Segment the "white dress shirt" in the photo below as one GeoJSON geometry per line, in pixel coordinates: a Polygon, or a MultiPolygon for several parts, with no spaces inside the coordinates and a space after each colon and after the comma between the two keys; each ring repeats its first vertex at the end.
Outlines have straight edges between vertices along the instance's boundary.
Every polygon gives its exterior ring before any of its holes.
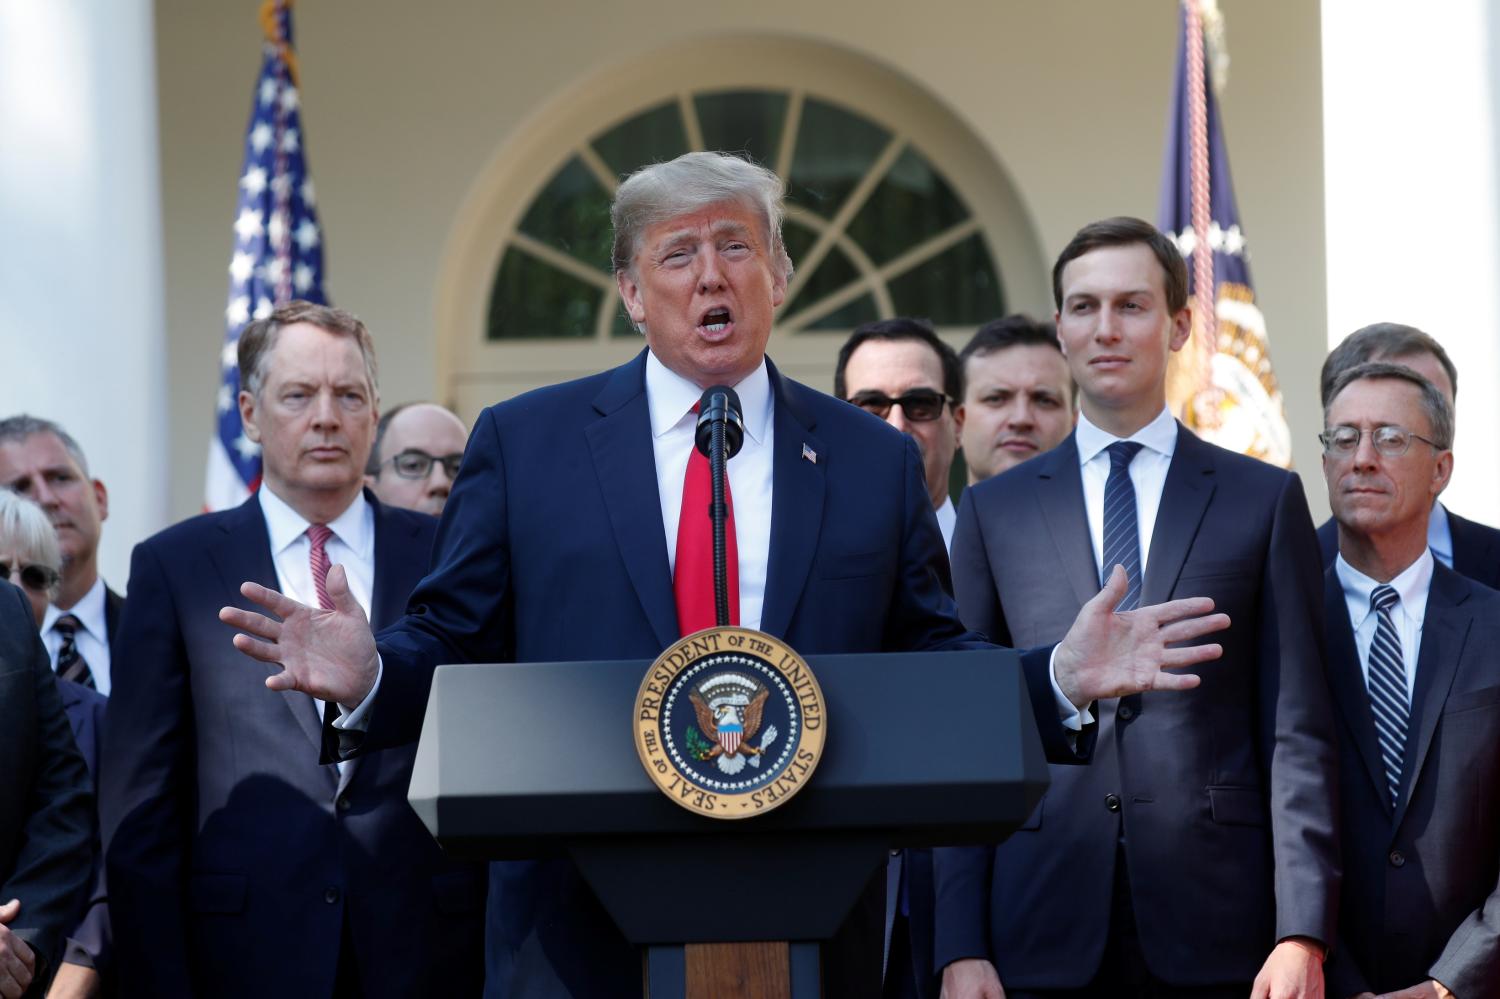
{"type": "MultiPolygon", "coordinates": [[[[733,509],[739,576],[740,626],[752,629],[760,629],[768,566],[772,508],[774,420],[768,371],[763,358],[758,368],[734,387],[740,401],[745,434],[742,450],[726,464],[733,509]]],[[[656,475],[670,570],[675,574],[676,548],[687,464],[695,445],[696,416],[690,410],[702,398],[702,389],[664,366],[652,352],[647,354],[645,375],[656,475]]]]}
{"type": "Polygon", "coordinates": [[[1118,438],[1092,424],[1084,414],[1079,415],[1076,435],[1085,505],[1096,565],[1102,580],[1104,494],[1111,463],[1107,448],[1119,440],[1135,441],[1143,445],[1130,464],[1129,472],[1135,495],[1142,577],[1146,571],[1154,528],[1168,471],[1175,448],[1178,430],[1176,422],[1167,409],[1163,409],[1154,420],[1127,438],[1118,438]]]}
{"type": "Polygon", "coordinates": [[[87,663],[97,691],[107,697],[111,688],[111,659],[109,650],[106,617],[106,588],[102,578],[96,578],[94,585],[73,607],[65,611],[50,604],[46,610],[41,629],[44,642],[55,672],[64,636],[53,628],[57,620],[70,613],[81,623],[74,635],[75,647],[81,658],[87,663]]]}
{"type": "Polygon", "coordinates": [[[1448,513],[1442,503],[1435,501],[1429,517],[1428,546],[1437,560],[1449,568],[1453,568],[1453,543],[1448,513]]]}
{"type": "MultiPolygon", "coordinates": [[[[311,524],[264,484],[258,493],[268,532],[273,561],[282,594],[313,607],[319,606],[310,566],[311,541],[305,533],[311,524]]],[[[375,569],[374,512],[361,491],[341,515],[327,525],[333,533],[324,546],[331,565],[343,565],[351,592],[368,617],[370,613],[375,569]]],[[[320,718],[324,707],[323,701],[316,701],[320,718]]]]}
{"type": "MultiPolygon", "coordinates": [[[[1431,549],[1424,549],[1419,558],[1389,582],[1400,600],[1389,612],[1400,642],[1409,704],[1413,698],[1417,660],[1425,617],[1425,611],[1435,562],[1431,549]]],[[[1371,594],[1380,582],[1354,569],[1340,554],[1335,561],[1336,572],[1344,592],[1351,625],[1353,629],[1361,671],[1368,690],[1368,659],[1378,621],[1378,615],[1371,607],[1371,594]]]]}
{"type": "Polygon", "coordinates": [[[956,509],[951,496],[945,496],[944,503],[935,510],[936,517],[941,531],[946,549],[951,553],[952,540],[956,521],[956,509]]]}

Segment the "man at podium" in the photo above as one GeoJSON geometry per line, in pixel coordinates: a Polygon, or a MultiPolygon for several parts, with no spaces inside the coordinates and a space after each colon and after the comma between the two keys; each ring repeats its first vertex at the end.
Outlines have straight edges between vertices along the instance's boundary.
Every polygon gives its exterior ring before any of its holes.
{"type": "MultiPolygon", "coordinates": [[[[437,535],[431,572],[412,595],[407,618],[373,637],[337,566],[326,584],[336,608],[322,612],[250,583],[242,592],[282,620],[227,607],[220,617],[244,631],[235,646],[255,658],[285,667],[267,686],[302,690],[341,707],[324,750],[336,757],[414,740],[420,731],[433,669],[440,663],[652,658],[683,635],[716,623],[706,560],[678,556],[705,551],[709,522],[697,500],[708,472],[694,448],[695,404],[709,385],[733,385],[742,404],[745,444],[729,465],[731,622],[778,636],[803,655],[962,648],[982,643],[956,619],[944,549],[914,442],[864,411],[781,376],[765,350],[792,268],[781,238],[783,184],[772,172],[732,155],[692,153],[639,171],[621,185],[612,210],[615,270],[623,303],[647,348],[619,369],[519,396],[485,410],[476,423],[437,535]]],[[[569,863],[496,864],[491,880],[489,996],[640,996],[640,963],[569,863]]],[[[1048,756],[1060,760],[1087,755],[1087,732],[1077,752],[1060,719],[1101,696],[1194,686],[1197,677],[1162,671],[1215,659],[1217,645],[1169,648],[1226,626],[1207,600],[1186,600],[1116,616],[1111,609],[1124,592],[1124,572],[1083,610],[1062,644],[1022,657],[1048,756]]],[[[824,950],[826,995],[879,994],[880,911],[824,950]]]]}

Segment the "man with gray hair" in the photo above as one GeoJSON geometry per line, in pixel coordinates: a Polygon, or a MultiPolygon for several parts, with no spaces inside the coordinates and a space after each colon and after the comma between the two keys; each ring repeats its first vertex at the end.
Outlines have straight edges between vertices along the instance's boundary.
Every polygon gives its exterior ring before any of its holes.
{"type": "MultiPolygon", "coordinates": [[[[1359,329],[1344,339],[1325,359],[1320,378],[1321,400],[1325,409],[1331,400],[1333,387],[1344,374],[1355,366],[1374,361],[1387,361],[1407,367],[1428,380],[1446,398],[1450,412],[1456,416],[1457,369],[1439,341],[1416,327],[1393,323],[1376,323],[1359,329]]],[[[1434,497],[1428,524],[1428,544],[1438,561],[1465,576],[1493,588],[1500,588],[1500,530],[1457,516],[1434,497]]],[[[1332,517],[1317,529],[1325,567],[1332,564],[1338,551],[1336,519],[1332,517]]]]}
{"type": "Polygon", "coordinates": [[[63,556],[62,579],[40,629],[54,669],[64,677],[109,695],[112,685],[110,643],[117,627],[123,597],[107,587],[98,572],[98,550],[103,520],[108,516],[108,493],[102,481],[90,478],[86,458],[77,441],[55,422],[23,414],[0,420],[0,486],[33,500],[46,511],[56,529],[63,556]]]}
{"type": "MultiPolygon", "coordinates": [[[[783,184],[772,172],[731,155],[699,152],[644,168],[621,183],[614,205],[614,265],[620,296],[647,349],[620,368],[504,401],[480,414],[435,543],[432,571],[412,596],[409,616],[375,636],[350,603],[345,577],[337,568],[327,577],[332,615],[253,584],[243,592],[281,620],[227,606],[220,617],[241,631],[235,647],[274,667],[265,684],[273,690],[302,690],[338,704],[344,716],[326,731],[341,758],[416,739],[437,663],[652,658],[685,635],[716,623],[706,560],[684,554],[706,551],[707,505],[691,498],[707,485],[707,464],[694,448],[697,403],[706,387],[734,386],[742,408],[744,443],[726,472],[731,499],[730,622],[775,635],[804,655],[969,647],[979,642],[956,618],[941,538],[914,442],[869,414],[782,376],[765,356],[773,320],[793,268],[781,238],[783,184]]],[[[494,865],[491,883],[488,994],[495,996],[640,996],[640,961],[568,862],[494,865]]],[[[1028,674],[1042,690],[1039,726],[1053,759],[1079,758],[1065,735],[1048,664],[1081,705],[1118,690],[1191,687],[1197,679],[1163,671],[1216,656],[1215,646],[1167,650],[1166,644],[1224,627],[1201,602],[1178,602],[1159,616],[1109,613],[1124,591],[1124,574],[1089,606],[1061,644],[1025,656],[1028,674]]],[[[829,996],[872,996],[880,993],[882,907],[877,896],[825,952],[823,988],[829,996]]]]}
{"type": "Polygon", "coordinates": [[[1416,999],[1493,995],[1500,978],[1500,883],[1500,704],[1500,594],[1437,562],[1428,539],[1428,512],[1451,476],[1453,421],[1448,395],[1405,364],[1372,362],[1345,368],[1326,391],[1323,466],[1339,549],[1325,579],[1328,674],[1337,710],[1343,871],[1339,929],[1327,963],[1328,996],[1371,998],[1374,993],[1416,999]]]}

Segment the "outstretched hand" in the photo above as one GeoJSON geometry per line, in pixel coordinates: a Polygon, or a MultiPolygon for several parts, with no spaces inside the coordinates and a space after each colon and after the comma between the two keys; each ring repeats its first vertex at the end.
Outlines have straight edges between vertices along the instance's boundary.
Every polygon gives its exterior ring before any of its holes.
{"type": "Polygon", "coordinates": [[[334,607],[326,610],[308,606],[254,582],[242,583],[241,594],[279,619],[234,607],[221,607],[219,619],[243,632],[232,639],[236,648],[253,658],[284,667],[281,673],[266,677],[266,686],[273,690],[297,690],[352,709],[364,700],[374,685],[378,670],[377,650],[367,617],[350,591],[343,566],[335,565],[328,572],[325,588],[334,607]]]}
{"type": "Polygon", "coordinates": [[[1128,581],[1123,567],[1116,565],[1102,591],[1084,605],[1067,634],[1055,650],[1053,662],[1058,685],[1071,702],[1082,709],[1096,700],[1155,690],[1187,690],[1201,683],[1197,675],[1165,672],[1217,659],[1222,655],[1222,646],[1213,643],[1174,649],[1170,646],[1228,628],[1230,621],[1224,613],[1213,613],[1214,602],[1208,598],[1186,598],[1124,612],[1114,610],[1127,593],[1128,581]]]}

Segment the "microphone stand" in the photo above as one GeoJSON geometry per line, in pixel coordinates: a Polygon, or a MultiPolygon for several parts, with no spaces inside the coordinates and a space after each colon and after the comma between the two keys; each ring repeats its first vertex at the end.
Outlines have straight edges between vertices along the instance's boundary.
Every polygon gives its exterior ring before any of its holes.
{"type": "Polygon", "coordinates": [[[720,627],[730,625],[726,540],[726,522],[728,514],[725,479],[727,461],[738,453],[743,444],[744,432],[738,396],[731,387],[720,385],[705,390],[699,404],[699,419],[695,434],[696,446],[709,460],[711,494],[709,512],[711,523],[716,623],[720,627]]]}

